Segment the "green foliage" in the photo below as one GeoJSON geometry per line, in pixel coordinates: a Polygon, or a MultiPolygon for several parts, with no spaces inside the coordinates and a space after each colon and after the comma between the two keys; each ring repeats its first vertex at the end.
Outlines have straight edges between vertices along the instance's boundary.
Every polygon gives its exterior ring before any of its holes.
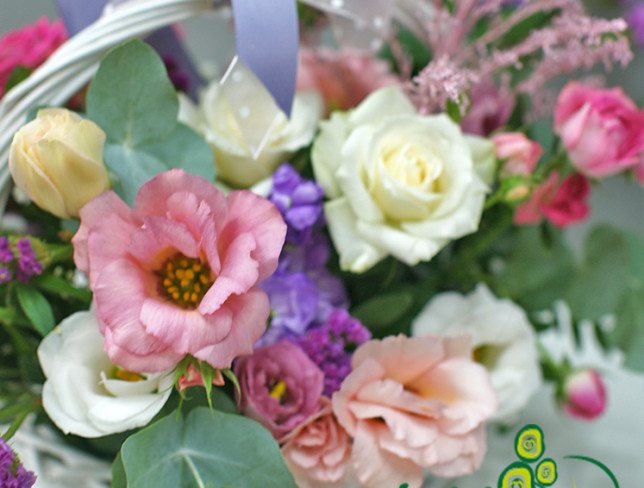
{"type": "Polygon", "coordinates": [[[162,61],[152,48],[136,39],[114,49],[103,60],[88,92],[87,99],[87,116],[99,125],[108,135],[103,158],[111,173],[114,190],[131,205],[140,187],[153,176],[172,168],[179,168],[213,181],[215,174],[213,156],[207,143],[191,129],[177,121],[178,99],[162,61]]]}
{"type": "Polygon", "coordinates": [[[33,71],[32,69],[25,66],[16,66],[11,73],[4,87],[4,93],[6,93],[26,79],[30,76],[33,71]]]}
{"type": "Polygon", "coordinates": [[[113,488],[144,488],[243,487],[286,488],[296,486],[283,460],[278,445],[267,430],[251,419],[236,415],[232,415],[203,408],[194,409],[185,419],[173,413],[132,436],[124,443],[121,452],[122,468],[117,457],[113,467],[113,488]]]}
{"type": "Polygon", "coordinates": [[[409,310],[414,302],[414,295],[409,291],[400,291],[379,295],[364,302],[352,310],[352,315],[356,317],[372,331],[390,327],[402,318],[409,310]]]}
{"type": "Polygon", "coordinates": [[[55,318],[51,306],[45,297],[38,291],[34,288],[21,284],[16,284],[16,294],[21,308],[33,326],[43,337],[49,333],[55,325],[55,318]]]}
{"type": "Polygon", "coordinates": [[[605,225],[594,228],[587,237],[581,259],[577,261],[560,237],[554,236],[546,244],[536,227],[523,228],[517,235],[516,247],[499,279],[511,296],[529,310],[534,311],[550,308],[553,302],[560,299],[568,303],[575,318],[597,320],[609,314],[615,314],[616,326],[607,339],[610,344],[621,348],[626,354],[626,365],[644,372],[644,242],[641,237],[605,225]]]}

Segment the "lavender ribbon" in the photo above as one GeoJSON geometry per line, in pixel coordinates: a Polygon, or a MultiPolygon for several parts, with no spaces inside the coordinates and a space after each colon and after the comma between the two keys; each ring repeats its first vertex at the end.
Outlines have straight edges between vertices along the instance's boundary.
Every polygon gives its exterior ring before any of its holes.
{"type": "Polygon", "coordinates": [[[297,7],[296,0],[232,0],[233,16],[235,21],[237,54],[244,63],[251,69],[273,96],[278,105],[286,114],[290,114],[295,90],[298,59],[299,37],[297,7]]]}

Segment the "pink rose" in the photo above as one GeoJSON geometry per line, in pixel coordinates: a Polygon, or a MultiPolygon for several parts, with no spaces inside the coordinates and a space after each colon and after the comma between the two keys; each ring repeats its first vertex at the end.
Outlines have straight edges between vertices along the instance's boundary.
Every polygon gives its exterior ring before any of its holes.
{"type": "Polygon", "coordinates": [[[132,371],[156,372],[172,368],[188,354],[206,362],[215,368],[228,368],[236,356],[252,352],[253,344],[264,332],[269,312],[268,297],[256,286],[276,269],[278,257],[284,242],[286,227],[278,211],[272,203],[248,191],[233,192],[226,196],[205,179],[173,169],[157,176],[142,186],[132,210],[113,192],[103,193],[80,210],[81,227],[73,239],[75,264],[88,275],[101,330],[105,337],[105,349],[112,362],[132,371]]]}
{"type": "Polygon", "coordinates": [[[288,435],[282,448],[282,453],[291,473],[300,488],[340,488],[345,487],[350,476],[351,439],[333,414],[329,399],[322,398],[324,407],[316,414],[303,423],[288,435]]]}
{"type": "Polygon", "coordinates": [[[346,110],[356,106],[373,91],[384,86],[394,85],[400,82],[398,78],[391,73],[387,63],[368,54],[350,50],[344,50],[337,52],[326,49],[313,50],[308,48],[302,48],[297,80],[297,90],[316,90],[322,95],[328,113],[332,110],[346,110]]]}
{"type": "Polygon", "coordinates": [[[530,176],[543,152],[542,148],[538,143],[527,138],[523,133],[515,132],[497,134],[492,139],[496,147],[496,155],[499,159],[504,160],[501,171],[501,176],[530,176]]]}
{"type": "Polygon", "coordinates": [[[48,18],[42,17],[35,23],[5,34],[0,40],[0,98],[4,93],[4,88],[12,72],[19,66],[34,69],[40,65],[68,38],[62,21],[58,20],[50,24],[48,18]]]}
{"type": "Polygon", "coordinates": [[[261,423],[279,440],[319,410],[324,381],[324,376],[318,366],[297,346],[287,341],[283,341],[272,345],[259,348],[251,355],[239,358],[235,363],[234,371],[239,380],[241,391],[239,406],[243,413],[261,423]]]}
{"type": "Polygon", "coordinates": [[[590,191],[590,185],[585,177],[577,173],[570,175],[561,184],[558,172],[553,172],[548,179],[534,191],[529,200],[518,207],[515,212],[514,221],[516,225],[525,225],[536,224],[546,218],[556,226],[561,228],[578,223],[586,219],[590,212],[587,201],[590,191]]]}
{"type": "Polygon", "coordinates": [[[366,487],[398,486],[406,482],[413,488],[421,486],[424,467],[436,476],[455,477],[471,473],[480,466],[486,451],[484,422],[492,417],[497,407],[497,400],[485,367],[473,361],[469,339],[463,337],[449,338],[430,335],[410,338],[401,335],[368,342],[357,349],[352,360],[353,371],[345,380],[340,391],[335,393],[332,398],[333,410],[339,422],[354,439],[352,456],[353,468],[361,484],[366,487]]]}
{"type": "Polygon", "coordinates": [[[614,174],[638,164],[644,150],[644,111],[639,110],[629,98],[625,96],[621,88],[609,89],[602,89],[587,87],[575,82],[570,82],[560,93],[555,110],[555,131],[561,138],[573,165],[582,173],[590,177],[601,178],[614,174]]]}
{"type": "Polygon", "coordinates": [[[593,420],[604,412],[607,404],[607,398],[605,387],[602,379],[599,373],[594,370],[581,370],[573,373],[566,379],[563,388],[563,395],[562,404],[565,411],[571,416],[587,420],[593,420]]]}

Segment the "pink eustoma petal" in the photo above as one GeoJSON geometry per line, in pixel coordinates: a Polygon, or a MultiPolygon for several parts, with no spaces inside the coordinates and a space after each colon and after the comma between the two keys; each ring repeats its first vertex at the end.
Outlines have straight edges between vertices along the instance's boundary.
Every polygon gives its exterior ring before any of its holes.
{"type": "Polygon", "coordinates": [[[184,224],[160,217],[146,217],[143,226],[131,234],[131,241],[127,251],[143,266],[150,271],[158,270],[166,259],[178,253],[191,258],[199,257],[198,243],[184,224]]]}
{"type": "Polygon", "coordinates": [[[215,368],[229,368],[234,358],[241,355],[252,353],[255,342],[259,339],[266,329],[266,324],[270,311],[270,307],[267,295],[262,290],[252,289],[243,295],[230,297],[225,306],[229,308],[233,315],[232,329],[223,341],[208,346],[194,352],[194,356],[207,362],[215,368]]]}
{"type": "Polygon", "coordinates": [[[238,234],[250,233],[254,236],[257,246],[252,255],[253,259],[257,261],[259,274],[258,281],[262,281],[275,271],[286,233],[286,226],[278,210],[271,202],[248,191],[236,191],[228,195],[227,199],[229,210],[227,223],[220,233],[221,245],[225,248],[238,234]]]}

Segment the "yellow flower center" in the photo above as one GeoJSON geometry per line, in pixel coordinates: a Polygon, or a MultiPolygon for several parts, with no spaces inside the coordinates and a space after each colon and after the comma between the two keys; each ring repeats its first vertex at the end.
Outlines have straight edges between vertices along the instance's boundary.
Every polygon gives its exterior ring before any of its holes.
{"type": "Polygon", "coordinates": [[[286,393],[287,389],[287,385],[284,381],[280,380],[271,388],[270,392],[270,396],[274,398],[279,401],[282,401],[283,398],[286,393]]]}
{"type": "Polygon", "coordinates": [[[162,294],[172,302],[182,308],[189,309],[195,309],[213,283],[210,267],[197,258],[191,258],[178,254],[166,260],[159,272],[160,277],[162,294]]]}
{"type": "Polygon", "coordinates": [[[109,377],[112,379],[116,379],[129,382],[133,382],[142,381],[146,379],[145,377],[138,373],[126,370],[121,368],[115,365],[109,373],[109,377]]]}

